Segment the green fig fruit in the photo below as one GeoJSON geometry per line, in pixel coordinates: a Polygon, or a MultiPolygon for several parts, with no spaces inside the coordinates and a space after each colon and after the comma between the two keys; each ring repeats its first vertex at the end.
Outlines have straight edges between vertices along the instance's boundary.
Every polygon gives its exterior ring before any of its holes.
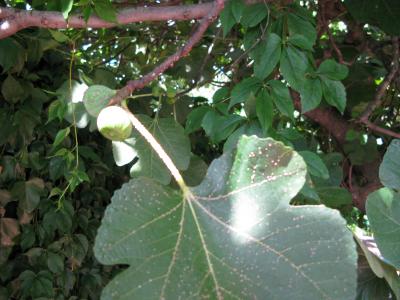
{"type": "Polygon", "coordinates": [[[122,141],[130,137],[132,130],[132,125],[127,112],[119,106],[110,106],[101,110],[97,118],[97,125],[98,129],[103,136],[113,141],[122,141]]]}

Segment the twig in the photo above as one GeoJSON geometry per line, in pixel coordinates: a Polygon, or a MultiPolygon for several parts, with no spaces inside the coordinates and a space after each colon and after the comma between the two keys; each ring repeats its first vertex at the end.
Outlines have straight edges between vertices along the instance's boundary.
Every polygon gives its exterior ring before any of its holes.
{"type": "Polygon", "coordinates": [[[334,39],[334,37],[329,27],[328,21],[327,21],[325,16],[326,12],[326,8],[323,2],[320,2],[320,9],[319,11],[322,23],[322,27],[326,30],[331,46],[335,52],[337,56],[338,60],[340,64],[346,64],[346,62],[344,60],[343,55],[341,51],[338,47],[334,39]]]}
{"type": "Polygon", "coordinates": [[[350,65],[344,61],[343,55],[341,51],[338,47],[334,39],[334,37],[329,27],[329,25],[327,25],[326,28],[327,33],[332,47],[336,53],[339,63],[341,64],[350,65]]]}
{"type": "Polygon", "coordinates": [[[368,120],[361,122],[364,124],[370,129],[373,131],[384,134],[390,136],[400,139],[400,133],[397,133],[391,130],[384,128],[381,127],[375,124],[368,120]]]}
{"type": "Polygon", "coordinates": [[[174,65],[178,60],[187,55],[202,37],[204,33],[211,23],[212,23],[222,10],[224,5],[224,0],[218,0],[213,3],[213,8],[206,17],[204,17],[195,32],[190,38],[185,45],[176,52],[170,56],[163,62],[155,68],[149,73],[139,79],[133,80],[128,81],[125,87],[121,88],[114,97],[110,100],[109,104],[114,105],[119,103],[126,98],[136,90],[144,87],[148,84],[155,79],[166,70],[174,65]]]}
{"type": "Polygon", "coordinates": [[[386,77],[379,87],[377,92],[373,101],[369,102],[368,106],[364,111],[359,118],[359,122],[366,124],[369,122],[369,117],[377,107],[381,105],[383,101],[383,97],[385,94],[387,89],[390,85],[393,80],[399,69],[399,42],[398,37],[393,37],[393,54],[392,67],[390,73],[386,77]]]}

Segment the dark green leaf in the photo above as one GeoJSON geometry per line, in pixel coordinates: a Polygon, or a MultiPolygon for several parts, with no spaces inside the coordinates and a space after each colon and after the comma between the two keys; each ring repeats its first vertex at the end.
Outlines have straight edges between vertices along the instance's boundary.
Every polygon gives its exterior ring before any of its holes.
{"type": "Polygon", "coordinates": [[[302,49],[311,51],[313,48],[310,42],[305,36],[298,34],[294,34],[290,36],[289,35],[288,42],[292,45],[298,47],[302,49]]]}
{"type": "Polygon", "coordinates": [[[64,269],[64,259],[62,255],[51,252],[48,252],[47,259],[47,265],[50,271],[57,274],[57,273],[61,273],[64,269]]]}
{"type": "Polygon", "coordinates": [[[192,155],[190,161],[190,163],[188,169],[182,172],[182,176],[188,186],[196,186],[200,184],[204,178],[207,172],[208,167],[206,163],[198,156],[194,155],[192,155]]]}
{"type": "Polygon", "coordinates": [[[342,113],[344,112],[346,105],[346,93],[345,88],[341,82],[332,80],[326,78],[322,78],[322,89],[325,100],[331,105],[335,107],[342,113]]]}
{"type": "Polygon", "coordinates": [[[14,198],[19,200],[19,207],[23,210],[29,213],[33,212],[34,209],[39,205],[40,199],[44,189],[44,183],[42,179],[38,178],[34,178],[25,182],[23,181],[15,183],[13,187],[11,192],[14,198]]]}
{"type": "Polygon", "coordinates": [[[26,97],[24,89],[18,80],[17,80],[11,75],[9,75],[4,81],[2,85],[1,91],[4,98],[6,100],[11,103],[16,103],[21,100],[22,100],[26,97]]]}
{"type": "Polygon", "coordinates": [[[48,118],[47,123],[48,123],[57,118],[60,121],[64,118],[65,114],[67,108],[65,102],[58,100],[54,100],[50,105],[48,109],[48,118]]]}
{"type": "Polygon", "coordinates": [[[94,9],[97,15],[104,20],[110,22],[117,23],[116,12],[115,8],[113,6],[109,0],[94,0],[94,9]]]}
{"type": "Polygon", "coordinates": [[[258,54],[254,60],[254,74],[258,79],[262,80],[266,78],[273,70],[279,61],[281,56],[281,39],[277,34],[272,33],[267,36],[266,40],[262,40],[257,52],[258,54]]]}
{"type": "Polygon", "coordinates": [[[21,70],[24,64],[25,60],[25,52],[23,47],[17,42],[11,38],[7,38],[0,40],[0,64],[3,69],[3,73],[12,69],[17,72],[21,70]]]}
{"type": "Polygon", "coordinates": [[[294,14],[290,13],[288,16],[288,27],[290,35],[293,39],[292,40],[292,44],[294,40],[296,46],[300,46],[307,50],[311,50],[316,40],[317,34],[315,27],[309,22],[298,16],[294,14]],[[296,44],[297,41],[297,45],[296,44]]]}
{"type": "Polygon", "coordinates": [[[273,104],[273,100],[271,96],[267,91],[263,89],[258,95],[256,99],[256,111],[258,119],[265,134],[270,127],[271,127],[273,119],[274,113],[273,104]]]}
{"type": "Polygon", "coordinates": [[[305,81],[305,73],[309,67],[309,63],[307,57],[303,51],[291,46],[289,46],[284,48],[280,61],[280,69],[284,78],[289,84],[292,87],[298,91],[300,91],[305,81]]]}
{"type": "Polygon", "coordinates": [[[324,75],[330,79],[335,80],[342,80],[346,78],[348,74],[348,70],[347,66],[338,63],[332,59],[327,59],[321,63],[317,71],[318,73],[319,74],[324,75]]]}
{"type": "Polygon", "coordinates": [[[203,119],[202,126],[205,131],[207,135],[213,143],[217,143],[226,139],[233,132],[243,119],[243,117],[234,114],[226,116],[222,116],[214,111],[209,111],[203,119]]]}
{"type": "Polygon", "coordinates": [[[231,93],[231,99],[229,104],[229,108],[230,108],[236,104],[245,102],[252,92],[254,96],[255,95],[260,87],[261,87],[261,83],[257,78],[251,77],[243,80],[238,84],[234,87],[231,93]]]}
{"type": "Polygon", "coordinates": [[[260,3],[259,3],[252,5],[248,5],[244,8],[242,16],[241,23],[244,27],[253,27],[259,24],[268,14],[268,8],[266,4],[260,3]]]}
{"type": "Polygon", "coordinates": [[[229,97],[229,88],[227,87],[222,87],[215,92],[213,96],[213,103],[215,104],[221,102],[229,97]]]}
{"type": "Polygon", "coordinates": [[[306,80],[301,91],[301,99],[302,113],[304,113],[318,107],[322,99],[322,88],[320,80],[317,78],[315,79],[306,79],[306,80]]]}
{"type": "Polygon", "coordinates": [[[204,117],[211,109],[209,106],[201,106],[192,110],[187,117],[185,131],[186,134],[189,134],[198,130],[201,129],[202,122],[204,117]]]}
{"type": "Polygon", "coordinates": [[[234,17],[236,21],[236,22],[240,22],[241,16],[242,18],[243,10],[244,10],[246,6],[243,0],[231,0],[232,2],[231,11],[232,9],[232,14],[234,17]]]}
{"type": "Polygon", "coordinates": [[[322,203],[329,207],[334,208],[339,208],[340,206],[347,205],[351,205],[352,203],[352,196],[349,191],[343,188],[337,187],[317,187],[316,190],[320,198],[321,202],[322,203]]]}
{"type": "Polygon", "coordinates": [[[271,95],[275,104],[278,109],[283,115],[287,116],[292,119],[293,119],[294,108],[293,101],[290,95],[288,87],[283,83],[281,81],[273,80],[268,82],[272,89],[271,90],[271,95]]]}
{"type": "Polygon", "coordinates": [[[307,164],[307,168],[310,174],[314,176],[320,177],[324,179],[328,179],[329,177],[329,172],[327,168],[321,158],[316,154],[310,151],[300,151],[299,153],[303,158],[307,164]]]}
{"type": "Polygon", "coordinates": [[[236,22],[235,18],[232,12],[232,0],[227,2],[226,2],[223,10],[220,14],[220,19],[223,30],[223,36],[225,37],[230,31],[235,24],[236,22]]]}
{"type": "Polygon", "coordinates": [[[59,130],[54,140],[52,147],[54,148],[56,147],[63,142],[65,138],[69,135],[70,131],[70,127],[67,127],[67,128],[59,130]]]}

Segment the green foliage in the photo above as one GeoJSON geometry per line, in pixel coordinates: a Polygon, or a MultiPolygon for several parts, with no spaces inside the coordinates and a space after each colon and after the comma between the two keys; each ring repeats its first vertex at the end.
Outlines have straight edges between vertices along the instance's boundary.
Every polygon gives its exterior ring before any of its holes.
{"type": "Polygon", "coordinates": [[[358,20],[362,22],[370,23],[377,26],[389,34],[396,35],[400,34],[399,28],[400,25],[399,20],[397,17],[400,12],[400,3],[396,0],[345,0],[345,3],[349,10],[352,15],[358,20]]]}
{"type": "MultiPolygon", "coordinates": [[[[96,118],[128,80],[142,79],[192,36],[195,22],[141,22],[122,26],[117,23],[117,13],[133,1],[85,0],[27,1],[12,0],[0,3],[16,8],[55,12],[67,19],[79,14],[86,21],[92,16],[114,23],[114,28],[66,29],[28,28],[0,41],[0,299],[100,299],[115,299],[114,293],[126,293],[122,298],[217,298],[392,299],[399,298],[400,279],[396,272],[399,265],[398,233],[399,142],[357,121],[393,67],[394,45],[389,34],[398,34],[399,5],[391,0],[347,0],[343,3],[326,1],[324,9],[315,1],[271,1],[249,4],[241,0],[227,1],[218,21],[209,27],[201,40],[191,52],[142,90],[136,90],[123,103],[143,124],[172,159],[191,193],[178,191],[178,185],[156,152],[129,122],[119,140],[108,141],[100,134],[96,118]],[[380,181],[386,187],[369,195],[365,213],[363,199],[380,181]],[[354,232],[360,247],[358,266],[350,231],[354,232]],[[365,231],[364,236],[357,234],[359,226],[365,231]]],[[[368,118],[372,124],[397,133],[399,126],[399,85],[396,77],[385,90],[381,103],[368,118]]]]}

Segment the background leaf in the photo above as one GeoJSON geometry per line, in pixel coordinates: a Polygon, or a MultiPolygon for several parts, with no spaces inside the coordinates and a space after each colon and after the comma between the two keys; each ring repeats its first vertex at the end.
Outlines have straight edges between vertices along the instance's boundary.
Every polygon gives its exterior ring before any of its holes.
{"type": "Polygon", "coordinates": [[[117,23],[116,13],[115,8],[114,8],[109,0],[94,0],[94,9],[97,15],[101,18],[105,20],[110,22],[117,23]]]}
{"type": "Polygon", "coordinates": [[[93,85],[88,88],[85,92],[83,98],[83,102],[86,109],[89,114],[94,117],[98,116],[101,110],[107,106],[111,98],[115,95],[116,91],[109,88],[105,86],[99,85],[93,85]]]}
{"type": "Polygon", "coordinates": [[[279,61],[281,54],[281,39],[277,34],[271,33],[261,42],[257,50],[258,55],[256,55],[254,62],[254,74],[258,79],[262,80],[266,78],[273,70],[279,61]]]}
{"type": "MultiPolygon", "coordinates": [[[[185,134],[183,128],[171,118],[162,118],[154,120],[147,116],[143,115],[139,115],[137,116],[140,120],[153,135],[171,158],[179,170],[185,170],[188,168],[191,156],[189,140],[185,134]]],[[[133,148],[139,158],[138,162],[133,165],[130,172],[132,177],[144,176],[155,179],[164,184],[168,184],[171,180],[171,176],[168,170],[158,156],[150,146],[135,129],[132,134],[136,139],[135,145],[133,148]]]]}
{"type": "Polygon", "coordinates": [[[306,79],[304,83],[303,87],[301,91],[301,99],[302,113],[304,113],[318,107],[322,99],[322,88],[321,83],[319,79],[306,79]]]}
{"type": "Polygon", "coordinates": [[[258,90],[261,86],[261,82],[257,78],[251,77],[252,78],[247,78],[243,80],[235,86],[232,90],[231,95],[231,99],[229,104],[229,108],[230,108],[236,104],[245,102],[247,100],[251,93],[256,94],[258,90]]]}

